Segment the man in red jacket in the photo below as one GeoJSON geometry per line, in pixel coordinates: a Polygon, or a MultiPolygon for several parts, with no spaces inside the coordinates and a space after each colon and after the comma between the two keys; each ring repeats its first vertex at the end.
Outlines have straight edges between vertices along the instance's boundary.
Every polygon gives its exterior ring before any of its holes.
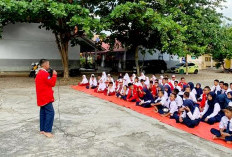
{"type": "Polygon", "coordinates": [[[54,87],[56,83],[57,76],[57,72],[54,70],[53,69],[53,74],[51,77],[50,75],[48,72],[48,71],[50,67],[49,61],[45,59],[41,59],[39,63],[41,67],[41,68],[38,73],[35,80],[36,87],[37,103],[37,104],[40,108],[40,133],[43,134],[48,137],[53,137],[52,130],[53,123],[54,119],[54,111],[52,103],[54,102],[53,92],[52,87],[54,87]]]}

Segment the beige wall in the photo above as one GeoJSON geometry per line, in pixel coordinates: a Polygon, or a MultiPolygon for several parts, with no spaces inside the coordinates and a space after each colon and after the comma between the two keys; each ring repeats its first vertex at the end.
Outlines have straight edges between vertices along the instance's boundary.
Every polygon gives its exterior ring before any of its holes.
{"type": "Polygon", "coordinates": [[[207,68],[212,66],[213,67],[215,66],[216,62],[212,60],[212,57],[210,55],[206,54],[201,56],[200,56],[197,58],[195,58],[189,55],[187,57],[187,61],[193,63],[197,64],[200,70],[201,69],[207,69],[207,68]]]}

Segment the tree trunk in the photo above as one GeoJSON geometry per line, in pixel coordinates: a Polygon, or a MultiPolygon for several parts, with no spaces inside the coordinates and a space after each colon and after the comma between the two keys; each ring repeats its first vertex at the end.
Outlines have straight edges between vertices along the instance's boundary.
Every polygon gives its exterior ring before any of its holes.
{"type": "Polygon", "coordinates": [[[56,32],[55,34],[56,41],[58,48],[59,52],[60,52],[61,59],[63,67],[64,74],[63,77],[64,79],[68,79],[69,77],[69,67],[68,52],[69,42],[67,41],[62,40],[62,38],[61,37],[65,35],[58,35],[56,32]]]}
{"type": "Polygon", "coordinates": [[[139,49],[138,45],[135,50],[135,63],[137,72],[137,76],[139,76],[140,72],[139,61],[138,61],[139,59],[138,55],[139,49]]]}
{"type": "Polygon", "coordinates": [[[188,65],[187,54],[186,56],[186,60],[185,58],[186,62],[185,65],[186,63],[186,75],[188,75],[188,65]]]}

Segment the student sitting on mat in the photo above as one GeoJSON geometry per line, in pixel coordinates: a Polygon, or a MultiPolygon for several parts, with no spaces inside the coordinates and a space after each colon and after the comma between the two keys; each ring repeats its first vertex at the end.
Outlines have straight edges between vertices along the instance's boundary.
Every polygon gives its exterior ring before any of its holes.
{"type": "Polygon", "coordinates": [[[96,89],[94,91],[98,93],[104,93],[105,89],[106,91],[106,86],[105,82],[102,81],[105,79],[100,79],[99,82],[98,88],[94,88],[96,89]]]}
{"type": "MultiPolygon", "coordinates": [[[[190,99],[195,103],[197,103],[196,96],[195,95],[191,90],[192,87],[188,86],[185,88],[185,92],[189,92],[189,99],[190,99]]],[[[191,86],[192,86],[192,85],[191,84],[191,86]]]]}
{"type": "Polygon", "coordinates": [[[82,81],[77,85],[81,86],[85,86],[89,85],[88,80],[86,77],[86,75],[82,75],[82,81]]]}
{"type": "Polygon", "coordinates": [[[125,85],[124,85],[120,92],[116,94],[116,96],[124,100],[126,100],[129,90],[127,86],[125,85]]]}
{"type": "Polygon", "coordinates": [[[104,94],[108,96],[112,96],[115,95],[115,88],[113,82],[109,82],[107,89],[107,91],[106,89],[104,94]]]}
{"type": "Polygon", "coordinates": [[[123,88],[123,83],[122,79],[118,79],[117,83],[118,81],[116,89],[116,95],[119,94],[120,94],[120,93],[123,88]]]}
{"type": "Polygon", "coordinates": [[[87,89],[90,89],[88,88],[93,89],[97,88],[97,81],[94,74],[91,74],[91,76],[89,82],[89,86],[86,86],[87,89]]]}
{"type": "Polygon", "coordinates": [[[210,92],[208,95],[208,100],[207,98],[206,104],[204,108],[203,112],[201,112],[201,121],[205,122],[211,125],[217,122],[220,122],[221,118],[220,110],[221,110],[220,106],[216,99],[216,95],[217,96],[215,92],[210,92]]]}
{"type": "Polygon", "coordinates": [[[231,144],[232,142],[232,106],[227,106],[225,110],[224,109],[225,115],[226,116],[223,116],[220,122],[219,126],[219,130],[214,128],[213,128],[210,130],[213,135],[213,139],[221,139],[226,141],[226,142],[231,144]]]}
{"type": "Polygon", "coordinates": [[[199,83],[197,83],[196,86],[192,91],[195,95],[197,100],[200,98],[203,93],[203,91],[201,87],[201,84],[199,83]]]}
{"type": "Polygon", "coordinates": [[[182,107],[183,105],[183,99],[178,95],[179,91],[178,89],[174,89],[173,92],[175,95],[176,93],[176,99],[175,100],[178,107],[178,109],[182,107]]]}
{"type": "Polygon", "coordinates": [[[186,125],[186,126],[190,128],[194,128],[196,126],[200,123],[200,112],[198,106],[196,105],[195,104],[192,100],[188,99],[186,99],[185,101],[184,99],[183,106],[184,106],[183,111],[184,109],[183,113],[179,114],[181,115],[176,117],[176,122],[178,123],[182,123],[186,125]]]}
{"type": "Polygon", "coordinates": [[[128,84],[129,89],[128,94],[126,100],[130,102],[134,102],[139,101],[138,93],[136,89],[135,89],[133,84],[131,83],[128,84]]]}
{"type": "Polygon", "coordinates": [[[181,91],[181,87],[179,86],[178,85],[178,81],[174,81],[174,89],[178,89],[179,93],[181,91]]]}
{"type": "Polygon", "coordinates": [[[167,99],[169,98],[167,97],[169,97],[171,93],[171,89],[169,85],[165,85],[164,88],[165,91],[163,92],[166,94],[164,94],[167,99]]]}
{"type": "Polygon", "coordinates": [[[137,106],[141,106],[145,108],[147,108],[151,107],[151,103],[155,102],[154,101],[153,94],[152,96],[151,92],[146,88],[143,89],[144,95],[142,99],[142,100],[137,101],[136,104],[137,106]]]}
{"type": "Polygon", "coordinates": [[[168,117],[166,116],[170,116],[170,119],[176,119],[178,116],[178,108],[175,98],[176,100],[177,95],[174,93],[173,92],[170,96],[168,101],[162,111],[164,113],[160,113],[162,114],[162,116],[168,117]]]}
{"type": "Polygon", "coordinates": [[[158,93],[158,98],[154,101],[155,102],[150,105],[153,106],[154,106],[154,110],[155,112],[159,112],[159,114],[164,107],[166,102],[166,99],[164,95],[164,91],[160,90],[158,93]]]}

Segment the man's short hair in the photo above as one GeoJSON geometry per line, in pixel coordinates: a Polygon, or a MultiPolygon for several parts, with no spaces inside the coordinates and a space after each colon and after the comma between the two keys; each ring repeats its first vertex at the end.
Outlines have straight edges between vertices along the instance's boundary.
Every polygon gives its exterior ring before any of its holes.
{"type": "Polygon", "coordinates": [[[184,92],[184,96],[188,98],[189,98],[190,93],[188,92],[184,92]]]}
{"type": "Polygon", "coordinates": [[[224,83],[223,85],[227,87],[229,86],[228,83],[224,83]]]}
{"type": "Polygon", "coordinates": [[[219,83],[219,81],[220,80],[216,79],[214,81],[219,83]]]}
{"type": "Polygon", "coordinates": [[[178,81],[175,81],[173,82],[178,84],[178,81]]]}
{"type": "Polygon", "coordinates": [[[41,66],[46,62],[48,62],[48,60],[46,59],[41,59],[39,62],[40,67],[41,66]]]}
{"type": "Polygon", "coordinates": [[[224,84],[224,81],[220,81],[219,83],[222,84],[220,83],[224,84]]]}
{"type": "Polygon", "coordinates": [[[204,89],[206,89],[211,90],[209,86],[205,86],[204,89]]]}

